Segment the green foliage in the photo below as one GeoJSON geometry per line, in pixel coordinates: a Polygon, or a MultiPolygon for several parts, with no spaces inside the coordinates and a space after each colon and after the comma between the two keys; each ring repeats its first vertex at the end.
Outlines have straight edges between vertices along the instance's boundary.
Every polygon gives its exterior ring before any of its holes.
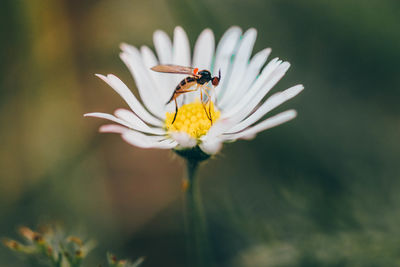
{"type": "Polygon", "coordinates": [[[36,232],[27,227],[22,226],[18,230],[19,234],[24,238],[24,244],[14,240],[6,239],[3,242],[5,246],[20,254],[24,255],[32,261],[46,266],[63,267],[77,267],[81,266],[82,261],[95,246],[95,242],[91,240],[83,242],[80,238],[73,236],[67,236],[60,227],[45,227],[36,232]]]}
{"type": "Polygon", "coordinates": [[[144,258],[142,257],[138,259],[134,262],[133,263],[127,260],[118,260],[116,256],[114,254],[108,253],[107,254],[107,258],[109,266],[110,267],[137,267],[142,264],[142,263],[144,260],[144,258]]]}
{"type": "MultiPolygon", "coordinates": [[[[24,243],[9,239],[4,239],[3,244],[10,249],[28,258],[33,264],[41,266],[62,267],[81,267],[83,261],[88,254],[95,246],[95,242],[92,240],[84,241],[80,238],[75,236],[67,236],[63,230],[59,227],[46,227],[37,232],[23,226],[18,229],[19,234],[24,238],[24,243]]],[[[138,267],[144,260],[144,258],[140,258],[132,263],[126,260],[119,260],[113,255],[108,252],[107,257],[108,263],[110,267],[138,267]]]]}

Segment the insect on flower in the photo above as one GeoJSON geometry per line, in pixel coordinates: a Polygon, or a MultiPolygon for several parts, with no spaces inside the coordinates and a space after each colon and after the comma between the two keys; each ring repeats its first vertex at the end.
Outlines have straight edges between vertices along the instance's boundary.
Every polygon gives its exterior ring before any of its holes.
{"type": "Polygon", "coordinates": [[[200,98],[207,116],[212,125],[211,104],[211,97],[207,91],[206,87],[210,80],[214,87],[218,86],[219,82],[221,78],[221,72],[219,69],[219,75],[212,77],[210,71],[204,70],[199,71],[199,68],[194,68],[168,64],[166,65],[158,65],[151,68],[151,70],[158,72],[166,73],[181,74],[187,74],[192,76],[187,77],[180,82],[176,87],[170,99],[166,104],[168,104],[173,101],[175,101],[176,111],[173,120],[171,124],[174,123],[178,113],[178,108],[177,97],[185,93],[196,91],[200,88],[200,98]],[[204,104],[203,97],[203,91],[207,96],[207,102],[204,104]],[[207,112],[206,105],[209,102],[209,107],[207,112]],[[195,87],[193,90],[193,85],[195,87]]]}
{"type": "Polygon", "coordinates": [[[155,54],[150,48],[143,46],[139,49],[126,43],[121,44],[121,58],[134,77],[142,104],[123,81],[111,74],[97,76],[108,84],[125,100],[131,110],[120,108],[112,114],[97,112],[88,113],[84,116],[101,118],[114,122],[100,127],[100,132],[118,133],[129,144],[143,148],[172,149],[182,154],[186,153],[191,157],[211,156],[219,152],[223,144],[241,139],[249,140],[255,137],[258,133],[284,123],[296,117],[297,112],[292,109],[270,116],[266,116],[280,105],[296,96],[305,88],[299,84],[282,91],[275,92],[266,98],[290,67],[291,63],[275,58],[266,63],[272,49],[266,48],[253,55],[253,49],[258,31],[252,28],[244,32],[237,26],[230,27],[216,44],[213,32],[207,28],[198,36],[191,54],[189,40],[184,30],[179,26],[175,28],[172,40],[165,32],[158,30],[154,33],[155,54]],[[188,77],[182,81],[174,75],[164,75],[164,73],[183,73],[188,77]],[[204,99],[196,99],[197,92],[190,93],[190,89],[199,90],[204,99]],[[174,99],[176,107],[176,113],[170,110],[174,99]],[[213,97],[206,97],[205,90],[213,97]],[[179,116],[176,115],[178,108],[179,103],[179,116]],[[184,97],[178,98],[182,93],[184,97]],[[169,105],[164,105],[168,101],[169,105]]]}

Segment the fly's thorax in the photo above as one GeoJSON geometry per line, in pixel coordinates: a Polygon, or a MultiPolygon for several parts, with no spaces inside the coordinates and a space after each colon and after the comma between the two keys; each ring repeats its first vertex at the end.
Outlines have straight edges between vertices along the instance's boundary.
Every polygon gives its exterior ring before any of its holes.
{"type": "Polygon", "coordinates": [[[198,73],[199,78],[197,78],[197,83],[201,84],[202,85],[208,82],[212,79],[211,74],[208,70],[203,70],[199,72],[198,73]]]}

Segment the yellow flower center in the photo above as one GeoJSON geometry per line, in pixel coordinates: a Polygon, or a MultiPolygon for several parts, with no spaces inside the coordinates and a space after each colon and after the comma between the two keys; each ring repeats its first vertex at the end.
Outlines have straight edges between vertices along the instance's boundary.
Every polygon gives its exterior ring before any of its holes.
{"type": "Polygon", "coordinates": [[[209,116],[210,114],[213,124],[217,121],[220,116],[220,112],[214,109],[214,105],[211,101],[211,107],[209,103],[203,105],[199,100],[179,107],[177,116],[173,124],[172,123],[176,112],[169,113],[169,112],[166,113],[165,128],[170,132],[185,132],[194,138],[198,138],[206,134],[212,125],[209,116]]]}

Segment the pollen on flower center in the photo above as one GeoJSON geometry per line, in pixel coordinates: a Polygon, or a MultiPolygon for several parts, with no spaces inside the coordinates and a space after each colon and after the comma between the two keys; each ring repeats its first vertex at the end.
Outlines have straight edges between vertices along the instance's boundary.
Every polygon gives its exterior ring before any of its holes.
{"type": "Polygon", "coordinates": [[[169,112],[166,113],[165,128],[170,132],[185,132],[194,138],[198,138],[206,134],[212,125],[208,115],[209,109],[214,124],[220,116],[220,112],[214,109],[214,105],[211,101],[211,108],[209,108],[210,103],[205,104],[206,112],[201,102],[198,100],[192,103],[186,104],[180,107],[179,108],[177,116],[173,124],[172,123],[176,112],[169,113],[169,112]]]}

